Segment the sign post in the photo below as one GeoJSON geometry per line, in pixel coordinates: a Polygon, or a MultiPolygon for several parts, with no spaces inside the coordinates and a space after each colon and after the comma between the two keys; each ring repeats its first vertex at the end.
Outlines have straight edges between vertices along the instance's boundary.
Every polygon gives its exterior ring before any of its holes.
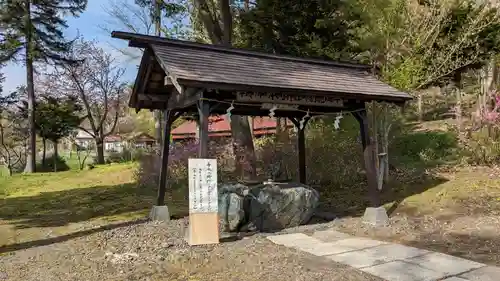
{"type": "Polygon", "coordinates": [[[219,229],[218,206],[217,175],[217,163],[216,159],[188,159],[189,193],[189,230],[187,240],[190,245],[212,244],[219,243],[219,229]]]}

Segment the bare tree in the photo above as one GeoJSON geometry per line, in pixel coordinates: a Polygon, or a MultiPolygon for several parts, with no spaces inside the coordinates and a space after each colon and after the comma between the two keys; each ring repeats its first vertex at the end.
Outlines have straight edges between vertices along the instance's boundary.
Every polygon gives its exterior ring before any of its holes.
{"type": "Polygon", "coordinates": [[[13,122],[6,120],[0,120],[0,155],[1,163],[8,169],[9,175],[13,175],[13,169],[20,164],[24,163],[23,158],[26,144],[23,144],[23,142],[16,139],[13,135],[13,122]]]}
{"type": "Polygon", "coordinates": [[[76,132],[68,136],[68,140],[72,146],[76,147],[76,154],[79,165],[79,170],[83,170],[85,166],[85,163],[89,155],[91,150],[89,146],[81,147],[76,141],[76,132]]]}
{"type": "MultiPolygon", "coordinates": [[[[108,34],[115,28],[122,29],[131,32],[143,34],[153,34],[155,26],[150,14],[150,9],[141,6],[126,0],[110,0],[107,7],[103,7],[104,10],[108,15],[105,25],[99,27],[108,34]]],[[[141,57],[142,52],[135,48],[121,48],[115,47],[116,50],[133,60],[137,60],[141,57]]]]}
{"type": "Polygon", "coordinates": [[[2,165],[6,167],[11,176],[14,168],[25,164],[26,163],[28,127],[24,118],[21,117],[16,110],[17,99],[12,95],[0,97],[0,161],[2,165]]]}
{"type": "Polygon", "coordinates": [[[105,137],[113,133],[120,115],[120,101],[123,97],[127,85],[120,80],[125,72],[123,68],[118,67],[113,57],[102,49],[96,46],[94,42],[87,42],[79,39],[73,46],[71,50],[71,56],[77,63],[64,64],[60,66],[51,74],[54,82],[61,92],[77,96],[82,104],[86,113],[85,118],[88,126],[81,126],[80,129],[88,133],[94,138],[96,144],[97,164],[104,164],[104,141],[105,137]]]}
{"type": "MultiPolygon", "coordinates": [[[[125,0],[113,0],[108,4],[109,6],[104,8],[109,17],[106,25],[101,28],[109,33],[111,28],[117,28],[124,29],[131,32],[152,35],[161,36],[162,32],[171,37],[183,37],[187,32],[183,29],[182,19],[184,14],[184,10],[182,4],[183,0],[170,1],[156,0],[143,0],[132,3],[125,0]],[[162,26],[162,16],[167,17],[172,24],[170,29],[166,24],[162,26]]],[[[163,119],[161,111],[154,111],[155,125],[155,133],[158,144],[162,142],[162,131],[161,124],[163,119]]],[[[117,48],[121,53],[136,61],[141,56],[141,52],[133,48],[135,50],[117,48]]]]}

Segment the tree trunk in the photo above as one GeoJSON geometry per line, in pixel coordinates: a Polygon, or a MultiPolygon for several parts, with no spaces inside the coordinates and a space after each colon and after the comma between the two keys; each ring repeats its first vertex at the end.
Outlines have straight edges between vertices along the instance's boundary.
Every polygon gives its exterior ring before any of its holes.
{"type": "Polygon", "coordinates": [[[248,116],[248,120],[250,128],[250,131],[253,139],[254,136],[254,118],[256,118],[252,116],[248,116]]]}
{"type": "Polygon", "coordinates": [[[455,114],[456,122],[458,130],[460,133],[462,130],[462,103],[461,82],[461,75],[460,73],[456,73],[453,80],[454,85],[455,89],[455,99],[456,97],[455,114]]]}
{"type": "MultiPolygon", "coordinates": [[[[253,180],[257,177],[256,170],[256,159],[253,141],[248,118],[245,116],[231,115],[231,127],[233,142],[233,146],[236,159],[236,172],[243,180],[253,180]]],[[[233,30],[231,9],[229,0],[218,0],[218,5],[217,10],[212,11],[209,6],[206,0],[195,0],[195,5],[198,11],[199,16],[213,44],[223,45],[229,47],[232,45],[232,38],[233,30]]]]}
{"type": "Polygon", "coordinates": [[[275,120],[276,118],[276,128],[275,130],[277,139],[281,140],[282,129],[282,125],[281,124],[283,119],[286,123],[286,119],[280,117],[276,117],[275,120]]]}
{"type": "Polygon", "coordinates": [[[58,143],[57,141],[53,141],[54,151],[53,156],[53,160],[54,172],[57,172],[58,155],[58,143]]]}
{"type": "Polygon", "coordinates": [[[378,116],[379,116],[378,112],[379,110],[376,103],[372,101],[371,106],[371,113],[372,136],[373,149],[371,152],[373,153],[374,167],[374,172],[376,176],[377,184],[378,189],[381,190],[382,188],[382,184],[380,170],[380,166],[379,145],[380,147],[379,138],[379,130],[378,121],[379,123],[378,116]]]}
{"type": "Polygon", "coordinates": [[[386,104],[385,109],[384,123],[383,142],[383,153],[385,153],[385,157],[383,158],[384,164],[384,181],[387,182],[389,181],[389,135],[392,124],[390,124],[389,112],[389,108],[386,104]]]}
{"type": "MultiPolygon", "coordinates": [[[[159,110],[155,110],[153,114],[155,122],[155,137],[160,148],[162,145],[163,138],[162,137],[162,112],[159,110]]],[[[155,35],[157,36],[161,36],[161,8],[160,6],[162,1],[160,0],[155,0],[154,3],[154,12],[153,19],[152,19],[155,25],[155,35]]]]}
{"type": "Polygon", "coordinates": [[[44,138],[42,139],[43,147],[42,162],[42,167],[46,167],[46,139],[44,138]]]}
{"type": "Polygon", "coordinates": [[[498,71],[496,63],[496,59],[494,56],[485,66],[483,70],[483,79],[481,87],[482,93],[484,96],[488,96],[490,92],[496,88],[497,79],[496,79],[498,75],[498,71]]]}
{"type": "Polygon", "coordinates": [[[103,164],[105,163],[104,154],[104,141],[102,138],[98,138],[95,140],[96,144],[96,163],[99,164],[103,164]]]}
{"type": "MultiPolygon", "coordinates": [[[[492,91],[496,90],[497,84],[498,69],[497,64],[496,57],[492,57],[488,63],[484,66],[482,75],[481,88],[481,94],[479,101],[479,109],[480,121],[484,117],[483,114],[490,111],[493,107],[493,101],[492,91]]],[[[492,124],[488,123],[487,126],[488,137],[492,137],[493,133],[493,128],[492,124]]]]}
{"type": "Polygon", "coordinates": [[[157,142],[160,146],[162,142],[162,138],[161,119],[161,113],[159,110],[155,110],[153,114],[155,122],[155,137],[157,141],[157,142]]]}
{"type": "Polygon", "coordinates": [[[233,148],[236,158],[236,173],[242,180],[247,181],[251,181],[255,179],[257,175],[256,172],[256,160],[254,146],[252,137],[250,132],[249,123],[247,118],[243,116],[231,115],[231,129],[233,141],[233,148]]]}
{"type": "Polygon", "coordinates": [[[36,170],[36,140],[35,117],[35,97],[33,75],[34,72],[32,48],[31,11],[31,5],[30,0],[26,0],[25,3],[27,11],[26,14],[26,28],[25,33],[26,41],[25,45],[26,53],[25,52],[26,60],[27,81],[28,123],[27,154],[26,165],[24,171],[26,173],[34,173],[36,170]]]}
{"type": "Polygon", "coordinates": [[[423,120],[423,106],[422,93],[418,93],[417,100],[417,105],[418,121],[422,122],[423,120]]]}

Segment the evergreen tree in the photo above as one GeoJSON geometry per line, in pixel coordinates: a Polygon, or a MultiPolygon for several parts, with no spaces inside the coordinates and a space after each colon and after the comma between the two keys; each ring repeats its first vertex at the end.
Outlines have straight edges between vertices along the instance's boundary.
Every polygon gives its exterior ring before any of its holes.
{"type": "MultiPolygon", "coordinates": [[[[69,136],[74,131],[75,131],[82,121],[81,115],[82,107],[78,102],[77,98],[72,96],[60,98],[45,96],[42,101],[36,103],[36,127],[38,135],[42,138],[44,145],[44,151],[45,153],[46,140],[50,140],[52,143],[54,148],[53,159],[54,160],[53,167],[55,173],[57,170],[57,162],[59,158],[58,151],[58,146],[60,139],[69,136]]],[[[45,155],[42,164],[45,164],[45,155]]]]}
{"type": "Polygon", "coordinates": [[[64,18],[68,14],[76,17],[86,9],[87,0],[2,0],[0,4],[0,42],[1,46],[0,62],[23,60],[26,66],[28,103],[28,119],[29,127],[28,150],[25,172],[35,172],[36,156],[35,98],[33,77],[34,71],[34,62],[41,61],[46,63],[64,61],[64,53],[69,49],[71,42],[64,39],[62,29],[68,27],[64,18]]]}
{"type": "Polygon", "coordinates": [[[354,36],[353,31],[359,24],[359,14],[355,13],[348,1],[303,1],[281,0],[256,0],[251,8],[241,10],[238,24],[235,28],[236,33],[234,45],[241,47],[260,50],[272,53],[285,54],[296,56],[313,57],[339,60],[352,60],[352,54],[359,51],[353,42],[354,36]]]}

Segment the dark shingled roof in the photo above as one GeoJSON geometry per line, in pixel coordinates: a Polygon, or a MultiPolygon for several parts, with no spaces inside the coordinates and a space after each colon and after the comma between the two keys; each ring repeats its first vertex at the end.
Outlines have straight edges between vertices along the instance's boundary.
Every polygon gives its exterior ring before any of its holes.
{"type": "Polygon", "coordinates": [[[151,48],[156,58],[165,72],[175,77],[180,83],[187,82],[207,83],[254,87],[285,90],[291,89],[295,91],[340,94],[378,100],[387,100],[403,102],[412,98],[411,96],[380,81],[370,73],[370,66],[342,63],[269,54],[239,49],[169,39],[158,37],[119,32],[113,32],[112,37],[130,40],[130,46],[151,48]]]}

